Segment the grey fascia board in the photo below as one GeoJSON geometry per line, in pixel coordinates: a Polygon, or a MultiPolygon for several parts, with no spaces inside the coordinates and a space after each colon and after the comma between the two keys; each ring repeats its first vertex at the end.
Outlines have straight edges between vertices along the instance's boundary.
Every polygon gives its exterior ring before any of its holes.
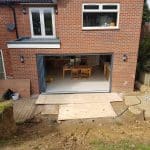
{"type": "Polygon", "coordinates": [[[60,44],[60,40],[58,39],[47,39],[43,40],[45,39],[41,40],[37,39],[37,42],[36,39],[32,40],[33,39],[29,40],[31,39],[27,40],[16,40],[8,41],[7,44],[60,44]]]}

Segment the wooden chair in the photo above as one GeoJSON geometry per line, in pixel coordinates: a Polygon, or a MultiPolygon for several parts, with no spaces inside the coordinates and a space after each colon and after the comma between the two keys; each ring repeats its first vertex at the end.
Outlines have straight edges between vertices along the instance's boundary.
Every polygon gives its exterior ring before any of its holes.
{"type": "Polygon", "coordinates": [[[83,69],[81,69],[81,75],[80,73],[81,77],[82,78],[89,78],[90,76],[90,71],[87,67],[87,69],[85,68],[83,69]]]}
{"type": "Polygon", "coordinates": [[[75,68],[71,70],[71,77],[73,78],[77,78],[77,80],[80,76],[80,74],[79,69],[75,69],[75,68]]]}

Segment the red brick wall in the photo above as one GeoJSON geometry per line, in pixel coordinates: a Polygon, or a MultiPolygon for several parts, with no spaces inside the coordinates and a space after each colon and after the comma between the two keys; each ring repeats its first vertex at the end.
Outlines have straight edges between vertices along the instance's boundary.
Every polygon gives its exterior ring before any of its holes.
{"type": "MultiPolygon", "coordinates": [[[[36,54],[40,53],[45,54],[61,54],[68,53],[66,54],[83,53],[114,53],[113,71],[112,82],[112,91],[129,91],[133,90],[135,75],[137,56],[139,41],[140,34],[142,13],[143,7],[143,0],[106,0],[95,0],[94,2],[101,2],[99,3],[112,2],[110,3],[116,2],[120,3],[121,10],[120,15],[120,21],[118,30],[94,30],[86,31],[82,30],[82,9],[81,7],[83,2],[93,2],[92,0],[58,0],[58,15],[56,15],[56,29],[57,35],[61,41],[61,49],[12,49],[6,50],[11,54],[11,58],[13,74],[14,78],[20,78],[31,79],[32,92],[36,93],[39,91],[38,82],[37,70],[36,65],[36,54]],[[128,54],[128,61],[123,63],[122,59],[123,54],[128,54]],[[22,55],[25,57],[25,63],[21,64],[19,61],[19,56],[22,55]]],[[[22,10],[22,6],[18,6],[16,12],[17,10],[17,18],[19,33],[20,36],[30,36],[29,14],[23,15],[22,10]]],[[[6,17],[8,23],[10,14],[7,16],[5,11],[9,11],[5,9],[3,13],[6,17]]],[[[13,39],[13,34],[6,32],[7,36],[13,39]]],[[[5,37],[4,40],[5,43],[5,37]]]]}
{"type": "Polygon", "coordinates": [[[4,50],[3,51],[4,59],[5,67],[7,75],[8,76],[12,76],[13,74],[11,64],[11,60],[10,56],[9,49],[7,49],[7,47],[6,42],[12,39],[15,39],[16,38],[15,33],[16,32],[8,32],[7,29],[7,24],[12,23],[13,23],[13,18],[11,9],[6,7],[0,7],[0,49],[4,50]]]}

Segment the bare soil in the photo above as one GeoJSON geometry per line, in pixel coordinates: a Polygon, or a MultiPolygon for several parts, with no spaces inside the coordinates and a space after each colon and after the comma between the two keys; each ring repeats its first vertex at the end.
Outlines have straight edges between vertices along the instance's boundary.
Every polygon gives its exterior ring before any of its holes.
{"type": "Polygon", "coordinates": [[[7,138],[14,134],[16,131],[16,125],[15,121],[13,117],[13,110],[12,103],[10,102],[2,102],[4,103],[0,103],[0,139],[5,138],[7,138]]]}
{"type": "MultiPolygon", "coordinates": [[[[138,148],[135,147],[140,143],[143,145],[150,145],[150,121],[144,121],[141,117],[132,115],[131,113],[127,111],[121,116],[117,118],[95,119],[78,120],[64,121],[59,123],[55,120],[55,116],[42,116],[40,115],[22,124],[18,125],[18,129],[16,134],[8,139],[2,140],[0,142],[0,149],[5,150],[94,150],[109,149],[104,146],[109,145],[116,144],[116,145],[122,141],[125,141],[122,143],[126,143],[130,142],[130,147],[129,145],[127,149],[133,150],[138,148]]],[[[121,113],[126,107],[122,102],[117,103],[112,104],[117,114],[121,113]]],[[[123,148],[124,149],[125,144],[122,144],[123,148]]]]}

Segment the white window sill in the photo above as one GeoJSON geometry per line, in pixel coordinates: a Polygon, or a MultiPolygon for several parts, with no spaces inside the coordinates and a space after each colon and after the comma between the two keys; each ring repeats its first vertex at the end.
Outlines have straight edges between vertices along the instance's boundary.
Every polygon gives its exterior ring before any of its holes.
{"type": "Polygon", "coordinates": [[[32,34],[31,38],[34,39],[56,39],[56,38],[55,34],[54,36],[33,36],[32,34]]]}
{"type": "Polygon", "coordinates": [[[118,30],[120,28],[118,27],[82,27],[82,30],[118,30]]]}

